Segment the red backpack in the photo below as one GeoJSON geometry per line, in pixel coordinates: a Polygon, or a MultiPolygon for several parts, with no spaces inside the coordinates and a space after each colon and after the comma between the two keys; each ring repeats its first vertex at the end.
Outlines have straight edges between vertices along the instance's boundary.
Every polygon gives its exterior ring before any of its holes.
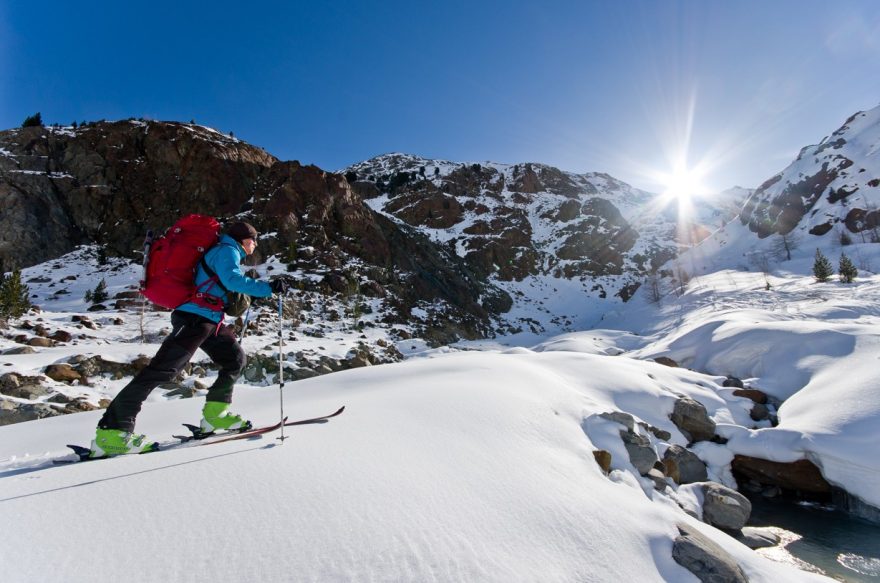
{"type": "MultiPolygon", "coordinates": [[[[197,288],[194,281],[196,268],[206,252],[219,241],[221,227],[217,220],[212,217],[194,214],[190,214],[180,219],[161,237],[154,242],[150,231],[145,242],[145,255],[144,278],[141,282],[140,292],[153,303],[166,308],[172,309],[191,301],[217,311],[223,311],[223,300],[209,296],[197,288]]],[[[211,282],[213,278],[204,283],[211,282]]]]}

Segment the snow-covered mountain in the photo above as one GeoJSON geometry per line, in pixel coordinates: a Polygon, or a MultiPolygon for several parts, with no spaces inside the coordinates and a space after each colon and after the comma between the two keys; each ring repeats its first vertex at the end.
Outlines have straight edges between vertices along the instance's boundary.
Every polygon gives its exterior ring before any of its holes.
{"type": "Polygon", "coordinates": [[[818,144],[804,147],[795,161],[780,173],[768,180],[758,188],[743,209],[742,222],[762,238],[772,234],[807,233],[816,236],[830,235],[839,239],[843,238],[878,241],[877,228],[880,223],[880,213],[877,209],[880,202],[880,105],[870,110],[856,113],[846,120],[842,126],[818,144]]]}
{"type": "Polygon", "coordinates": [[[542,164],[459,163],[404,154],[386,154],[341,170],[373,209],[407,225],[415,227],[462,259],[473,271],[507,293],[512,299],[512,309],[500,318],[502,332],[530,331],[537,334],[577,330],[593,325],[598,314],[630,299],[646,276],[676,256],[683,246],[698,241],[736,216],[749,190],[736,189],[699,201],[693,212],[682,217],[676,204],[601,173],[575,174],[542,164]]]}

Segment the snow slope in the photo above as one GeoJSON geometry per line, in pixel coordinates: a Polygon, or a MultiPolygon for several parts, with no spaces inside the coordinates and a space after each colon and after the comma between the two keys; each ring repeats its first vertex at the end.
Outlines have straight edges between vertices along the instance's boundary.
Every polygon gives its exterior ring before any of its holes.
{"type": "MultiPolygon", "coordinates": [[[[607,478],[592,459],[596,445],[584,428],[605,436],[595,414],[619,407],[642,413],[648,421],[674,431],[664,416],[679,392],[717,401],[717,411],[736,417],[710,377],[624,358],[544,348],[444,354],[291,383],[286,388],[287,414],[297,417],[329,412],[344,402],[347,413],[327,424],[294,428],[282,446],[270,437],[61,467],[45,467],[45,455],[60,454],[65,442],[88,440],[99,415],[95,412],[0,427],[0,514],[5,538],[0,553],[4,581],[66,580],[193,581],[262,579],[316,581],[697,581],[670,557],[676,522],[691,522],[735,556],[752,581],[806,581],[821,578],[766,560],[723,534],[690,518],[669,498],[636,479],[629,462],[615,451],[616,469],[607,478]]],[[[200,401],[188,400],[146,404],[138,428],[159,439],[178,431],[180,422],[198,419],[200,401]]],[[[278,389],[239,386],[235,406],[261,424],[278,416],[278,389]]]]}
{"type": "MultiPolygon", "coordinates": [[[[769,273],[729,270],[716,271],[692,279],[684,296],[668,295],[659,307],[646,302],[642,294],[627,312],[608,316],[603,323],[612,329],[638,331],[641,336],[628,338],[628,356],[639,358],[669,356],[684,366],[709,374],[734,376],[784,402],[778,410],[779,426],[750,429],[739,427],[720,428],[719,432],[729,438],[728,448],[734,453],[787,462],[807,457],[821,468],[826,479],[876,507],[880,506],[880,452],[871,445],[880,442],[880,369],[876,366],[880,349],[880,276],[864,270],[852,285],[833,280],[818,284],[811,274],[814,248],[796,250],[791,261],[778,262],[769,273]]],[[[862,265],[880,265],[880,245],[860,244],[843,248],[848,255],[861,258],[862,265]]],[[[731,248],[716,247],[717,256],[708,260],[730,263],[739,243],[735,239],[731,248]]],[[[835,250],[826,243],[824,249],[833,259],[835,250]]],[[[693,258],[684,256],[683,264],[693,258]]]]}

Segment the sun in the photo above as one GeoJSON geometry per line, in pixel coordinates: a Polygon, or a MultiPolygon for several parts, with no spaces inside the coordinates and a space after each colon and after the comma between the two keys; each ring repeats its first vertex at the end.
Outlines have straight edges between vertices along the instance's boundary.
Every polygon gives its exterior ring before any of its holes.
{"type": "Polygon", "coordinates": [[[683,165],[678,165],[671,174],[666,174],[661,177],[661,181],[665,188],[663,195],[668,199],[672,200],[676,200],[680,203],[689,203],[691,199],[705,192],[705,187],[702,183],[702,173],[694,169],[689,169],[683,165]]]}

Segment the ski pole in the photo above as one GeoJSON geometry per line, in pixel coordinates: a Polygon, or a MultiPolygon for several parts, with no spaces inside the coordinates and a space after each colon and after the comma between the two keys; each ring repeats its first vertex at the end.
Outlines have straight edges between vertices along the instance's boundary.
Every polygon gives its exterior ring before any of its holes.
{"type": "Polygon", "coordinates": [[[279,328],[279,390],[281,429],[281,436],[277,438],[283,443],[285,439],[284,432],[284,410],[283,395],[284,379],[283,366],[284,362],[283,345],[283,294],[279,294],[279,328]]]}
{"type": "Polygon", "coordinates": [[[139,284],[139,292],[141,296],[140,316],[139,325],[141,333],[141,342],[145,343],[145,336],[144,325],[145,311],[147,300],[143,295],[146,285],[150,251],[152,246],[154,235],[152,229],[147,231],[143,246],[143,267],[142,278],[139,284]]]}

